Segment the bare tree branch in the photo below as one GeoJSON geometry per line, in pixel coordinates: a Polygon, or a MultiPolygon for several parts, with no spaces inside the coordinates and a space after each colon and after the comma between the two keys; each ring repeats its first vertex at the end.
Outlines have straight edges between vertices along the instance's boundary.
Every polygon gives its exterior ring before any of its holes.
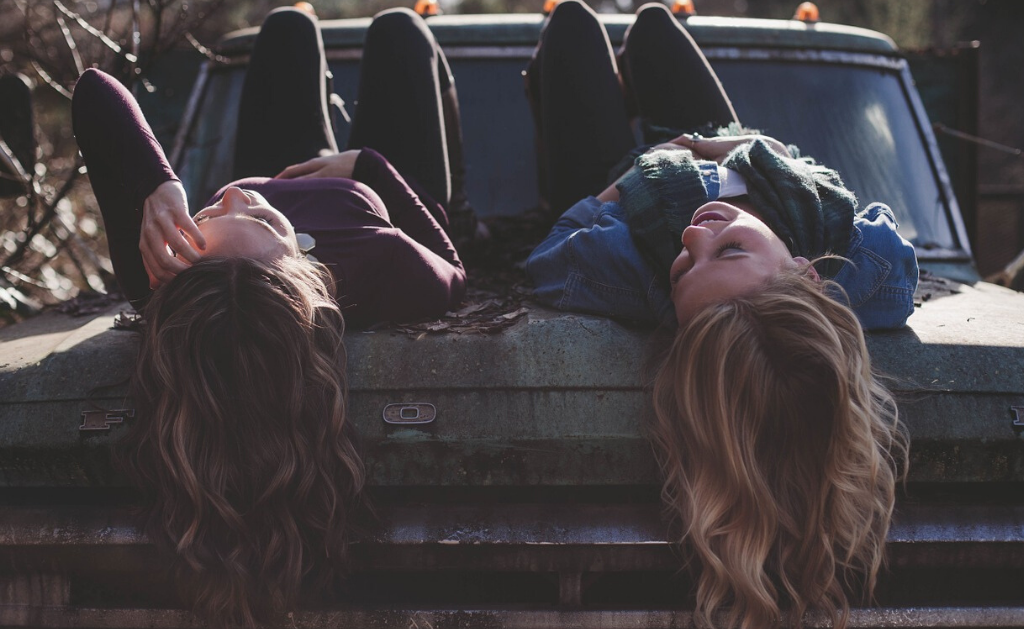
{"type": "MultiPolygon", "coordinates": [[[[223,5],[226,0],[109,0],[101,6],[66,0],[12,0],[25,28],[4,28],[8,41],[3,43],[14,53],[14,68],[35,73],[38,82],[49,86],[65,98],[71,97],[69,87],[88,66],[105,68],[133,88],[156,91],[146,74],[162,54],[186,42],[209,59],[220,59],[194,36],[223,5]]],[[[96,249],[93,229],[84,222],[101,220],[94,204],[78,197],[88,189],[75,187],[85,170],[65,131],[54,131],[67,114],[60,114],[44,123],[54,128],[40,136],[38,167],[25,174],[26,193],[0,211],[0,278],[0,321],[30,313],[19,305],[39,297],[40,304],[68,298],[73,292],[72,285],[102,290],[112,271],[109,259],[96,249]],[[68,198],[75,199],[69,214],[68,198]]],[[[4,169],[0,181],[21,178],[18,170],[4,169]]]]}
{"type": "Polygon", "coordinates": [[[37,61],[33,59],[30,63],[35,71],[43,81],[53,89],[66,98],[70,100],[72,97],[72,93],[48,74],[37,61]]]}
{"type": "Polygon", "coordinates": [[[85,69],[83,62],[69,28],[62,15],[57,14],[56,19],[75,63],[76,69],[79,75],[83,73],[85,69]]]}
{"type": "Polygon", "coordinates": [[[103,44],[116,53],[121,55],[131,63],[137,62],[137,54],[129,52],[124,52],[120,46],[105,34],[92,26],[79,14],[68,9],[58,0],[54,0],[54,4],[59,11],[69,18],[75,20],[81,28],[101,41],[103,44]]]}
{"type": "Polygon", "coordinates": [[[141,36],[139,26],[139,0],[132,0],[132,15],[130,39],[131,43],[131,53],[133,58],[129,60],[131,64],[130,76],[134,79],[138,73],[137,63],[139,56],[139,49],[141,41],[141,36]]]}
{"type": "Polygon", "coordinates": [[[217,54],[212,50],[204,46],[189,32],[185,32],[184,36],[188,42],[192,45],[194,49],[209,59],[218,62],[227,62],[227,58],[217,54]]]}
{"type": "MultiPolygon", "coordinates": [[[[49,201],[45,202],[44,210],[40,218],[35,221],[31,221],[25,232],[25,239],[18,244],[16,250],[7,257],[6,264],[12,267],[16,266],[23,258],[32,240],[45,226],[51,222],[57,211],[57,205],[70,191],[78,177],[79,169],[75,168],[71,172],[60,188],[49,201]]],[[[80,163],[80,157],[75,162],[80,163]]]]}

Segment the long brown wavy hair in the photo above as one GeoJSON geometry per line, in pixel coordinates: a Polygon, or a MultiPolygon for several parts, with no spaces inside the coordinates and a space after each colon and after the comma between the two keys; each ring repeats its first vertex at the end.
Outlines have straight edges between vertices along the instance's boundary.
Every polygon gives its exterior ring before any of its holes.
{"type": "Polygon", "coordinates": [[[123,467],[145,493],[144,530],[156,546],[173,555],[176,580],[198,617],[214,626],[253,625],[293,609],[304,586],[319,591],[333,584],[346,556],[345,528],[363,480],[363,470],[346,421],[346,389],[342,315],[328,288],[331,284],[325,270],[303,259],[289,258],[269,263],[239,257],[200,261],[155,292],[143,311],[147,324],[132,385],[137,420],[119,450],[123,467]]]}
{"type": "Polygon", "coordinates": [[[758,293],[715,304],[696,314],[677,334],[654,379],[654,419],[651,432],[664,477],[662,496],[668,512],[680,524],[682,547],[697,571],[696,623],[704,627],[721,626],[760,629],[784,625],[800,627],[806,610],[821,609],[838,629],[846,627],[851,596],[858,594],[869,601],[884,557],[884,546],[893,508],[896,481],[904,473],[908,445],[892,396],[873,373],[862,330],[853,312],[825,294],[836,288],[787,271],[758,293]]]}

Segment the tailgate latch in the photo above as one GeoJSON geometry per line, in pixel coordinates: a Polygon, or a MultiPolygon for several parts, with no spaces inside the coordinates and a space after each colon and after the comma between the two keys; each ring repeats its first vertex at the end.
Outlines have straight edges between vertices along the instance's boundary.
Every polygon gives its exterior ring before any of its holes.
{"type": "Polygon", "coordinates": [[[425,403],[395,403],[386,405],[383,411],[383,418],[386,423],[399,425],[424,424],[433,422],[436,416],[436,409],[433,404],[425,403]]]}

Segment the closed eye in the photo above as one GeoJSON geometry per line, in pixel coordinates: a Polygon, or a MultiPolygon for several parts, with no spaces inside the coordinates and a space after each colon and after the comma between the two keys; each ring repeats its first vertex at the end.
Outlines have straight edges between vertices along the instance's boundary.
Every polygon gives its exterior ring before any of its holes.
{"type": "Polygon", "coordinates": [[[744,252],[745,250],[742,245],[738,242],[729,242],[719,247],[716,253],[716,257],[720,257],[722,256],[731,250],[737,252],[744,252]]]}
{"type": "MultiPolygon", "coordinates": [[[[249,218],[262,222],[268,225],[274,225],[274,219],[272,216],[262,215],[250,215],[249,218]]],[[[194,217],[194,221],[197,225],[215,217],[208,215],[201,215],[194,217]]]]}

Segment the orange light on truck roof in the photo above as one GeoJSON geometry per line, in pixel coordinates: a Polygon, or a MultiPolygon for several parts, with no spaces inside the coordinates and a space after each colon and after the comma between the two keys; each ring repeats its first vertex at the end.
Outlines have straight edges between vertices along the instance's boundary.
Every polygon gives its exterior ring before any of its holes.
{"type": "Polygon", "coordinates": [[[682,14],[687,16],[697,14],[692,0],[675,0],[672,5],[671,10],[673,14],[678,15],[682,14]]]}
{"type": "Polygon", "coordinates": [[[424,17],[439,15],[441,13],[439,5],[437,0],[417,0],[414,8],[415,12],[424,17]]]}
{"type": "Polygon", "coordinates": [[[312,4],[305,1],[296,2],[293,6],[293,8],[300,10],[316,18],[316,13],[314,8],[312,4]]]}
{"type": "Polygon", "coordinates": [[[549,15],[559,3],[561,0],[545,0],[542,11],[543,15],[549,15]]]}
{"type": "Polygon", "coordinates": [[[798,7],[794,16],[794,19],[810,23],[819,22],[819,8],[812,2],[803,2],[798,7]]]}

